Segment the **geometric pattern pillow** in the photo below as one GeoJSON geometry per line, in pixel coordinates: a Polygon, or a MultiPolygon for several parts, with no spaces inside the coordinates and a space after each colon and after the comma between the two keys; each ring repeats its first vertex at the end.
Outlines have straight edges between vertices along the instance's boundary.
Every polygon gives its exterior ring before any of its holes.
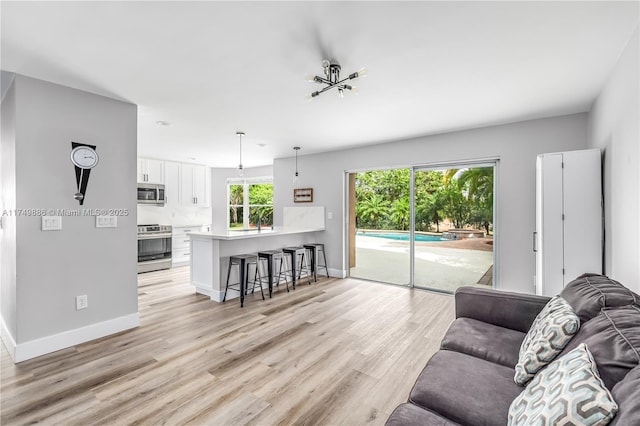
{"type": "Polygon", "coordinates": [[[608,390],[600,378],[595,361],[584,343],[551,363],[535,377],[512,403],[509,410],[508,425],[593,425],[602,426],[608,424],[618,411],[618,407],[608,390]]]}
{"type": "Polygon", "coordinates": [[[537,316],[523,341],[520,349],[518,362],[515,367],[514,382],[522,386],[533,378],[537,372],[553,360],[564,348],[574,335],[578,332],[580,325],[579,317],[575,313],[572,307],[561,296],[554,296],[537,316]]]}
{"type": "Polygon", "coordinates": [[[532,324],[521,345],[519,356],[522,356],[526,351],[536,336],[539,331],[539,325],[541,321],[545,318],[552,312],[564,306],[562,303],[563,298],[559,296],[554,296],[556,297],[551,298],[548,302],[539,313],[534,320],[532,324]]]}

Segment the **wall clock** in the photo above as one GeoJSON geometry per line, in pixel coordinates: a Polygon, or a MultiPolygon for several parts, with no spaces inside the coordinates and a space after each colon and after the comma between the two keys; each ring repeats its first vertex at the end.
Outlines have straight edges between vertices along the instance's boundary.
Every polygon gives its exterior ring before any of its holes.
{"type": "Polygon", "coordinates": [[[96,146],[72,142],[71,143],[72,147],[71,156],[71,160],[74,165],[77,185],[77,191],[73,197],[78,200],[80,205],[83,205],[91,169],[98,165],[99,157],[96,151],[96,146]]]}

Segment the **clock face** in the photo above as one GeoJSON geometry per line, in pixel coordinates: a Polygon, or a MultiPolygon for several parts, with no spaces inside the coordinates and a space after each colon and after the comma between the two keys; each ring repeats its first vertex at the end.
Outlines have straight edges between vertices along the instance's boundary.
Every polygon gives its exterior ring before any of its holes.
{"type": "Polygon", "coordinates": [[[73,149],[71,153],[71,159],[74,164],[78,167],[85,169],[90,169],[96,166],[99,159],[96,151],[89,147],[85,146],[80,146],[73,149]]]}

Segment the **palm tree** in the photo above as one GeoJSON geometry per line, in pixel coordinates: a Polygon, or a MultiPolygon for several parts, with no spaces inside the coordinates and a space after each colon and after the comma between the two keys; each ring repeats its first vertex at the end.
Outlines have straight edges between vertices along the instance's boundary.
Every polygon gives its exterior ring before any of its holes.
{"type": "Polygon", "coordinates": [[[493,190],[494,178],[493,167],[484,167],[482,168],[473,168],[463,171],[459,177],[460,183],[467,186],[468,190],[467,199],[472,202],[473,210],[472,216],[477,224],[484,228],[488,235],[493,219],[493,190]]]}
{"type": "Polygon", "coordinates": [[[395,200],[392,204],[392,210],[391,219],[396,223],[400,225],[400,229],[404,231],[409,218],[410,208],[408,197],[395,200]]]}
{"type": "Polygon", "coordinates": [[[480,168],[478,167],[465,170],[465,171],[460,174],[459,179],[460,183],[468,185],[468,198],[472,200],[475,196],[493,200],[493,167],[484,167],[480,168]]]}
{"type": "Polygon", "coordinates": [[[358,206],[358,213],[361,217],[371,219],[373,222],[374,229],[378,229],[379,220],[381,216],[386,216],[390,209],[390,202],[379,195],[374,193],[372,194],[366,199],[360,202],[358,206]]]}

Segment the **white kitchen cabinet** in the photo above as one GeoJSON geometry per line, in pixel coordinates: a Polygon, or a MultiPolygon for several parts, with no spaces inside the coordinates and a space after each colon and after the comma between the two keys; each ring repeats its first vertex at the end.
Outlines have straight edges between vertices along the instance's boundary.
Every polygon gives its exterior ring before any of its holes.
{"type": "Polygon", "coordinates": [[[180,203],[180,193],[181,189],[180,174],[180,170],[181,164],[179,163],[166,161],[164,167],[164,177],[166,206],[179,205],[180,203]]]}
{"type": "Polygon", "coordinates": [[[164,184],[164,161],[150,159],[146,159],[138,158],[137,175],[137,179],[139,183],[147,183],[164,184]]]}
{"type": "Polygon", "coordinates": [[[195,165],[183,164],[181,166],[181,202],[183,205],[192,206],[206,207],[210,206],[210,175],[207,167],[195,165]]]}
{"type": "Polygon", "coordinates": [[[172,232],[172,266],[182,266],[188,264],[190,260],[190,240],[187,233],[199,231],[200,227],[198,226],[194,226],[192,227],[173,227],[172,232]]]}
{"type": "Polygon", "coordinates": [[[181,266],[189,264],[191,255],[190,250],[190,239],[188,235],[189,233],[202,231],[207,233],[210,229],[210,225],[195,225],[197,226],[183,227],[173,227],[172,232],[172,267],[181,266]]]}
{"type": "Polygon", "coordinates": [[[539,155],[537,159],[536,178],[536,231],[534,235],[534,250],[536,258],[536,271],[535,282],[537,294],[551,296],[558,294],[571,281],[583,273],[602,273],[602,238],[601,154],[599,149],[592,149],[539,155]]]}

